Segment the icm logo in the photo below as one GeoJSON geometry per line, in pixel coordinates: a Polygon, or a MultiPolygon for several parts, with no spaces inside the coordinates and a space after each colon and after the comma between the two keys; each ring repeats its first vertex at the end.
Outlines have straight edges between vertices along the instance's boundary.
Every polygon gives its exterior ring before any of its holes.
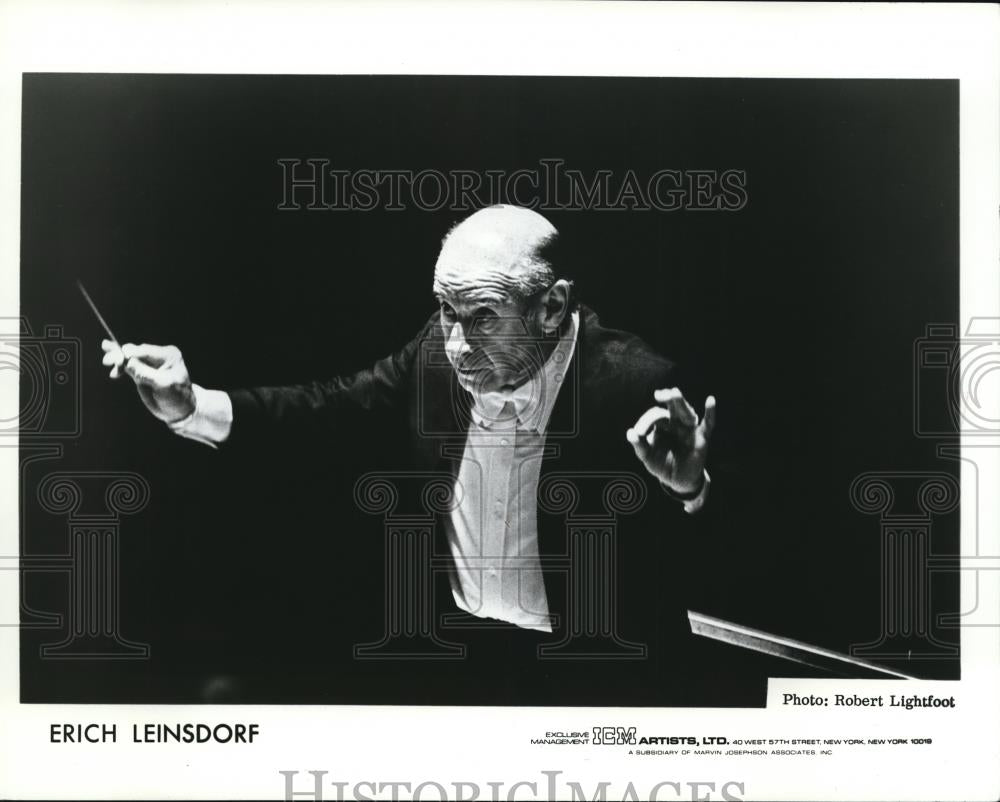
{"type": "Polygon", "coordinates": [[[636,727],[605,727],[593,727],[593,743],[607,745],[632,745],[636,744],[636,727]]]}

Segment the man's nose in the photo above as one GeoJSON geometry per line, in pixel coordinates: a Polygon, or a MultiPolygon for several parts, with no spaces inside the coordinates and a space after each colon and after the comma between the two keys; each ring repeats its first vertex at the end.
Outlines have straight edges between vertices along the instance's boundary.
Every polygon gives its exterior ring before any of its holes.
{"type": "Polygon", "coordinates": [[[464,357],[468,355],[472,350],[466,338],[462,323],[456,322],[452,325],[446,345],[447,352],[456,358],[464,357]]]}

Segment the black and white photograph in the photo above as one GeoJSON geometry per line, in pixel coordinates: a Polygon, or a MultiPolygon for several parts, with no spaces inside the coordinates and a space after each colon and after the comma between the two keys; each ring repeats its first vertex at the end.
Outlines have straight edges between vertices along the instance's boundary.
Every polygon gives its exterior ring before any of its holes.
{"type": "MultiPolygon", "coordinates": [[[[60,320],[78,343],[69,381],[38,428],[76,411],[59,405],[80,393],[79,432],[61,456],[24,465],[24,555],[76,536],[74,557],[105,569],[92,575],[25,574],[23,608],[44,613],[106,581],[117,587],[70,630],[22,629],[22,698],[35,701],[434,704],[762,705],[768,672],[811,675],[810,647],[843,655],[817,667],[844,676],[958,678],[959,635],[937,622],[959,608],[954,576],[929,583],[917,560],[958,554],[957,461],[936,455],[937,440],[917,438],[908,412],[913,348],[930,322],[958,325],[957,84],[952,81],[787,81],[597,78],[47,75],[25,75],[21,311],[27,322],[60,320]],[[912,622],[882,618],[881,570],[905,570],[924,596],[912,622]],[[876,508],[890,468],[915,473],[899,507],[876,508]],[[732,625],[760,630],[804,645],[765,656],[732,625]],[[880,521],[911,510],[926,519],[916,530],[882,537],[880,521]],[[116,516],[114,531],[79,530],[75,518],[92,513],[116,516]],[[115,663],[48,658],[115,654],[115,663]],[[102,462],[122,470],[91,476],[102,462]]],[[[952,374],[934,362],[924,370],[926,420],[946,420],[952,374]]],[[[25,407],[37,387],[21,382],[25,407]]]]}
{"type": "MultiPolygon", "coordinates": [[[[255,761],[266,779],[210,788],[245,798],[514,798],[516,777],[491,790],[485,776],[432,774],[431,789],[402,791],[343,768],[346,753],[296,763],[267,715],[299,715],[308,729],[377,714],[382,728],[461,715],[472,747],[477,720],[512,718],[524,778],[539,799],[594,792],[563,758],[621,761],[609,798],[919,798],[909,780],[826,794],[806,778],[775,792],[785,764],[803,776],[854,760],[919,762],[944,745],[936,728],[996,701],[961,692],[997,676],[983,637],[996,638],[995,517],[985,504],[1000,424],[996,408],[1000,322],[990,280],[970,307],[997,216],[970,242],[968,90],[957,72],[888,75],[577,71],[268,68],[141,67],[131,45],[117,69],[34,66],[17,72],[15,297],[5,297],[3,457],[10,457],[3,635],[16,651],[8,703],[31,716],[34,745],[74,759],[119,748],[227,753],[226,761],[255,761]],[[279,748],[281,763],[252,756],[279,748]]],[[[373,19],[346,3],[329,17],[368,31],[373,19]]],[[[567,3],[585,17],[617,4],[567,3]]],[[[160,798],[168,789],[137,784],[137,798],[160,798]]],[[[356,735],[359,753],[378,749],[379,738],[356,735]]],[[[996,758],[995,732],[980,746],[996,758]]]]}

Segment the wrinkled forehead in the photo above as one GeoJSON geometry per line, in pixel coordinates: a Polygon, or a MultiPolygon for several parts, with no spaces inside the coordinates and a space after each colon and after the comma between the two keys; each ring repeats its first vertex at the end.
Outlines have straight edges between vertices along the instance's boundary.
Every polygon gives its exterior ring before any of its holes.
{"type": "Polygon", "coordinates": [[[459,303],[487,303],[500,304],[514,302],[516,291],[527,271],[531,256],[530,249],[521,243],[493,232],[477,232],[476,236],[453,236],[444,243],[435,266],[433,291],[439,298],[459,303]]]}

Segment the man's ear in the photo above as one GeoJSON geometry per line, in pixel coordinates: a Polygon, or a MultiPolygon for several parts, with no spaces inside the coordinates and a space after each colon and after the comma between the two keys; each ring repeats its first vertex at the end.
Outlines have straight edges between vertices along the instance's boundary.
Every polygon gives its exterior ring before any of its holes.
{"type": "Polygon", "coordinates": [[[548,334],[558,332],[569,310],[571,287],[570,282],[564,279],[558,279],[542,296],[542,309],[543,317],[542,322],[543,330],[548,334]]]}

